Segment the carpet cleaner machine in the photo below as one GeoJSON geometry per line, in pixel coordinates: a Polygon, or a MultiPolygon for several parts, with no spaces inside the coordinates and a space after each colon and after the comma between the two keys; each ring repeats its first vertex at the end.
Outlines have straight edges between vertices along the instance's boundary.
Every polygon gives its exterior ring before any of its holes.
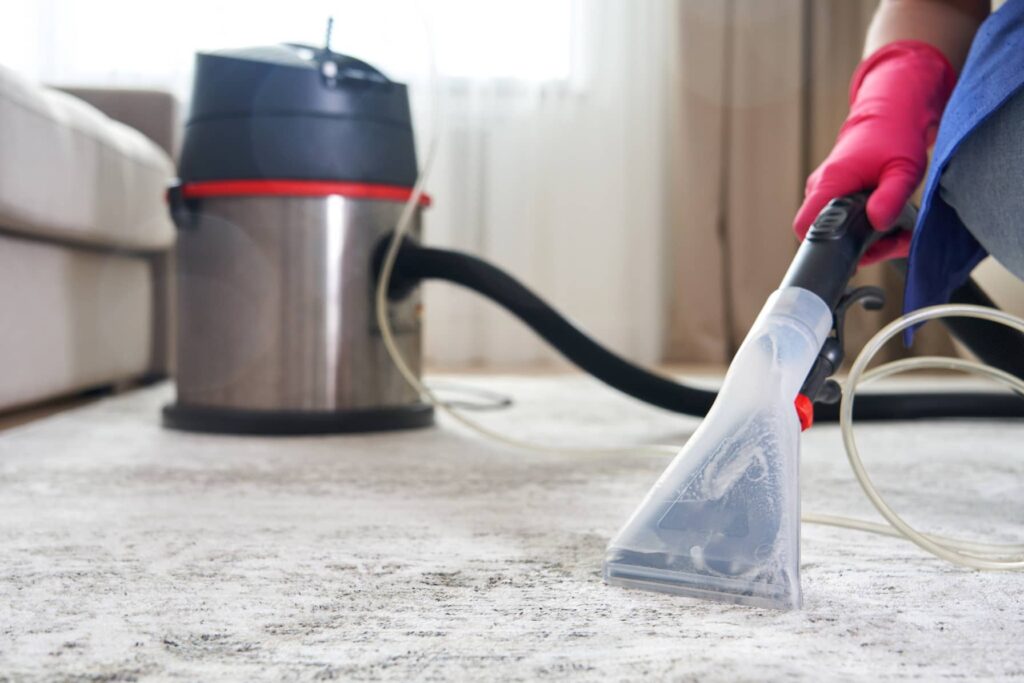
{"type": "MultiPolygon", "coordinates": [[[[515,315],[580,368],[623,393],[663,409],[706,418],[608,547],[603,576],[612,584],[776,608],[799,607],[799,443],[801,430],[816,420],[898,420],[931,417],[1023,417],[1024,401],[1005,393],[884,393],[853,395],[831,378],[843,361],[843,319],[850,306],[880,307],[883,293],[876,288],[847,286],[864,251],[880,236],[866,221],[865,194],[836,198],[822,211],[739,349],[718,392],[690,386],[640,368],[599,344],[509,274],[471,255],[421,245],[421,212],[430,205],[418,168],[407,89],[367,63],[324,47],[289,44],[199,54],[177,183],[168,194],[178,233],[176,257],[176,401],[164,409],[164,425],[174,429],[237,434],[318,434],[420,428],[433,424],[436,401],[421,382],[421,309],[419,283],[441,279],[476,291],[515,315]]],[[[953,295],[962,315],[942,321],[984,363],[991,376],[1024,392],[1024,323],[1004,314],[970,281],[953,295]]],[[[915,219],[909,206],[894,230],[909,229],[915,219]]],[[[920,534],[914,542],[953,546],[920,534]]],[[[1020,553],[997,561],[1022,565],[1020,553]]],[[[858,377],[869,359],[853,365],[858,377]]],[[[886,339],[904,328],[887,327],[886,339]]]]}

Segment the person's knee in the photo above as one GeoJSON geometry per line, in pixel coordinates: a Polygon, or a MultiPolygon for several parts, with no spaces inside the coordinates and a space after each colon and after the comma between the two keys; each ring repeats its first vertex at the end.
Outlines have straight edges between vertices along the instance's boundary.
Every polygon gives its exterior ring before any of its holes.
{"type": "Polygon", "coordinates": [[[1018,93],[989,119],[976,129],[958,148],[940,179],[941,198],[954,209],[965,226],[986,250],[1019,278],[1024,279],[1024,193],[1020,190],[1024,180],[1024,93],[1018,93]]]}

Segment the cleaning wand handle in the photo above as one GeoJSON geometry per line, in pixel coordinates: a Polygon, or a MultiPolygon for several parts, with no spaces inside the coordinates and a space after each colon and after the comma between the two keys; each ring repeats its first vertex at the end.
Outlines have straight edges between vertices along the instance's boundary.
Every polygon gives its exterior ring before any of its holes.
{"type": "Polygon", "coordinates": [[[846,310],[858,301],[871,310],[881,308],[884,302],[884,293],[876,287],[861,287],[849,292],[848,284],[865,252],[876,241],[899,230],[912,229],[916,216],[914,208],[908,205],[890,230],[883,233],[875,230],[868,220],[866,211],[867,193],[859,193],[833,199],[820,213],[809,230],[783,280],[782,287],[796,286],[811,291],[822,299],[833,313],[833,332],[826,340],[800,391],[796,403],[805,429],[812,421],[812,402],[835,403],[842,397],[838,383],[828,379],[840,368],[844,355],[843,327],[846,310]]]}
{"type": "Polygon", "coordinates": [[[866,213],[867,193],[856,193],[831,200],[814,221],[783,279],[782,287],[797,286],[813,292],[823,299],[832,311],[836,311],[845,296],[848,284],[866,250],[877,240],[901,230],[912,229],[916,216],[913,207],[908,205],[901,214],[893,228],[886,232],[879,232],[872,227],[866,213]]]}

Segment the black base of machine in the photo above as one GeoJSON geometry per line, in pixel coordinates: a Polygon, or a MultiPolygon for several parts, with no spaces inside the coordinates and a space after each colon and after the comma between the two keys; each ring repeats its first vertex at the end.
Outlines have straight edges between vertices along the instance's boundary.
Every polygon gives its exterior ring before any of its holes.
{"type": "Polygon", "coordinates": [[[412,405],[370,409],[353,409],[337,411],[293,411],[243,410],[169,404],[162,409],[163,425],[168,428],[196,432],[231,434],[270,435],[302,435],[391,431],[431,427],[434,423],[434,411],[431,405],[418,403],[412,405]]]}

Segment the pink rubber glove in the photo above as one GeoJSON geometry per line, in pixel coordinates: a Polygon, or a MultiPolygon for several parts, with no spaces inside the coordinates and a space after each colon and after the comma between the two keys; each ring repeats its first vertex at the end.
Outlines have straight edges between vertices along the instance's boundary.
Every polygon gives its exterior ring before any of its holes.
{"type": "MultiPolygon", "coordinates": [[[[873,190],[867,202],[868,219],[876,230],[883,231],[891,227],[924,175],[927,163],[927,150],[934,141],[939,121],[956,81],[955,71],[942,53],[927,43],[912,41],[898,41],[880,48],[861,63],[855,72],[850,87],[850,112],[828,157],[807,179],[804,201],[794,221],[794,230],[802,240],[820,210],[833,198],[863,190],[873,190]]],[[[861,264],[907,256],[911,233],[903,231],[873,244],[862,259],[861,264]]]]}

